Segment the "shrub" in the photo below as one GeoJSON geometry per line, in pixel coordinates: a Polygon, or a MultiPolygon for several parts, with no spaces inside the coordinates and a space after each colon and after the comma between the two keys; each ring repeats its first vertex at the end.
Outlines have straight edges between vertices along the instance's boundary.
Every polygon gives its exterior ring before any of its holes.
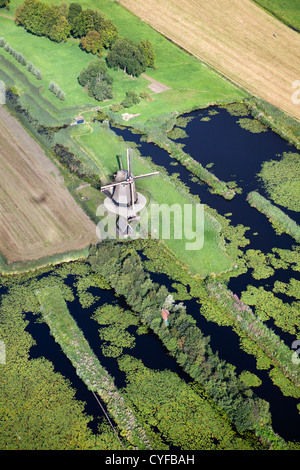
{"type": "Polygon", "coordinates": [[[57,98],[63,101],[64,101],[66,97],[66,93],[62,90],[59,87],[55,82],[51,81],[49,84],[48,88],[49,90],[50,91],[55,94],[57,98]]]}
{"type": "Polygon", "coordinates": [[[96,100],[101,101],[105,99],[109,99],[113,98],[112,78],[108,75],[106,66],[104,61],[97,59],[90,61],[87,67],[81,71],[79,75],[78,80],[81,86],[86,87],[88,94],[96,99],[96,100]]]}
{"type": "Polygon", "coordinates": [[[123,105],[119,103],[115,103],[117,104],[113,104],[110,109],[111,109],[112,112],[118,112],[123,109],[123,105]]]}
{"type": "Polygon", "coordinates": [[[269,219],[276,231],[280,233],[284,232],[288,234],[292,237],[299,243],[300,241],[300,228],[298,224],[292,219],[287,215],[280,209],[274,205],[268,200],[259,194],[258,192],[253,191],[248,194],[247,199],[248,203],[262,213],[269,219]]]}

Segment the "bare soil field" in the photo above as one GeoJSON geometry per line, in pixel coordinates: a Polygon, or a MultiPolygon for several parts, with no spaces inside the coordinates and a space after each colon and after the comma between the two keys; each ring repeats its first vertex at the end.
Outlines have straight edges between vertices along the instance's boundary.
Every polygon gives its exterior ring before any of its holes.
{"type": "Polygon", "coordinates": [[[249,0],[151,0],[144,2],[137,0],[120,0],[121,4],[145,22],[164,35],[198,58],[203,60],[237,84],[243,87],[254,95],[262,98],[300,120],[300,104],[292,103],[292,94],[296,91],[292,87],[293,82],[300,79],[300,35],[277,20],[249,0]]]}
{"type": "Polygon", "coordinates": [[[63,185],[63,181],[56,166],[49,160],[37,143],[33,140],[16,120],[0,105],[0,247],[0,251],[9,263],[30,261],[65,252],[82,249],[97,241],[95,225],[86,215],[63,185]]]}

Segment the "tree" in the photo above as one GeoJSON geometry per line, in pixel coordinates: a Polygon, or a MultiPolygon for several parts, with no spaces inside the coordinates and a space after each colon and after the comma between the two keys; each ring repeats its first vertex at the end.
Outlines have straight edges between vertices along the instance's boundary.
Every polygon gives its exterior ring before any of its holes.
{"type": "Polygon", "coordinates": [[[126,93],[126,97],[121,103],[122,106],[126,108],[128,108],[134,105],[139,103],[139,98],[136,92],[132,91],[127,91],[126,93]]]}
{"type": "Polygon", "coordinates": [[[99,57],[100,56],[102,52],[103,46],[100,34],[96,31],[93,30],[88,32],[86,36],[84,36],[81,40],[80,45],[83,50],[85,50],[94,54],[98,53],[99,57]]]}
{"type": "Polygon", "coordinates": [[[138,76],[146,70],[147,66],[147,61],[138,46],[132,41],[128,39],[124,38],[120,38],[115,41],[110,50],[107,56],[107,63],[109,67],[116,68],[121,68],[127,73],[134,76],[138,76]]]}
{"type": "Polygon", "coordinates": [[[38,0],[26,0],[24,6],[23,15],[23,25],[25,29],[39,36],[47,35],[47,30],[53,22],[53,9],[47,5],[43,3],[38,0]]]}
{"type": "Polygon", "coordinates": [[[100,79],[95,85],[93,89],[93,95],[96,100],[101,101],[108,99],[112,99],[113,97],[113,92],[112,85],[107,82],[106,80],[100,79]]]}
{"type": "Polygon", "coordinates": [[[36,69],[34,70],[34,74],[37,79],[37,80],[41,80],[42,78],[42,72],[40,70],[36,69]]]}
{"type": "Polygon", "coordinates": [[[25,3],[27,2],[24,2],[24,4],[18,6],[15,10],[15,23],[18,25],[23,25],[25,20],[26,14],[26,8],[25,3]]]}
{"type": "Polygon", "coordinates": [[[89,83],[93,82],[96,83],[96,81],[100,76],[111,84],[112,80],[110,76],[108,75],[106,66],[104,61],[103,61],[99,59],[95,59],[88,63],[87,68],[82,70],[79,75],[78,79],[79,83],[83,86],[85,86],[89,83]]]}
{"type": "Polygon", "coordinates": [[[68,17],[68,13],[69,9],[68,5],[64,0],[59,6],[58,4],[58,8],[59,14],[67,18],[68,17]]]}

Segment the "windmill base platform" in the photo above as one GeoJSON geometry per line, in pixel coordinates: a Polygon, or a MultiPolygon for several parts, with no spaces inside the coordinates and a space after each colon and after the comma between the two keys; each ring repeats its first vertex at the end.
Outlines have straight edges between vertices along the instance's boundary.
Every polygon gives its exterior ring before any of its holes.
{"type": "Polygon", "coordinates": [[[116,205],[111,198],[107,197],[104,201],[105,206],[108,211],[116,214],[127,219],[135,217],[146,205],[147,201],[145,197],[140,193],[137,193],[137,202],[133,205],[135,206],[128,206],[130,207],[124,206],[116,205]]]}

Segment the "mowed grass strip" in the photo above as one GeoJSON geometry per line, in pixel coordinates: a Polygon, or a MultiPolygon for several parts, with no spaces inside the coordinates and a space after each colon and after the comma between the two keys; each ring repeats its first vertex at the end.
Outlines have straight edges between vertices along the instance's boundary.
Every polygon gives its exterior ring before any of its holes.
{"type": "Polygon", "coordinates": [[[1,176],[0,197],[0,251],[8,263],[29,261],[73,250],[80,250],[97,241],[95,226],[64,187],[56,168],[47,158],[40,147],[28,135],[18,122],[7,113],[4,108],[0,106],[0,172],[1,176]]]}
{"type": "Polygon", "coordinates": [[[273,17],[249,0],[212,0],[208,2],[201,0],[196,1],[182,0],[150,0],[144,3],[137,0],[120,0],[120,3],[144,21],[198,58],[203,60],[232,80],[253,94],[261,97],[296,118],[300,120],[300,107],[292,102],[292,85],[295,80],[299,79],[300,59],[298,52],[300,48],[300,35],[273,17]]]}

